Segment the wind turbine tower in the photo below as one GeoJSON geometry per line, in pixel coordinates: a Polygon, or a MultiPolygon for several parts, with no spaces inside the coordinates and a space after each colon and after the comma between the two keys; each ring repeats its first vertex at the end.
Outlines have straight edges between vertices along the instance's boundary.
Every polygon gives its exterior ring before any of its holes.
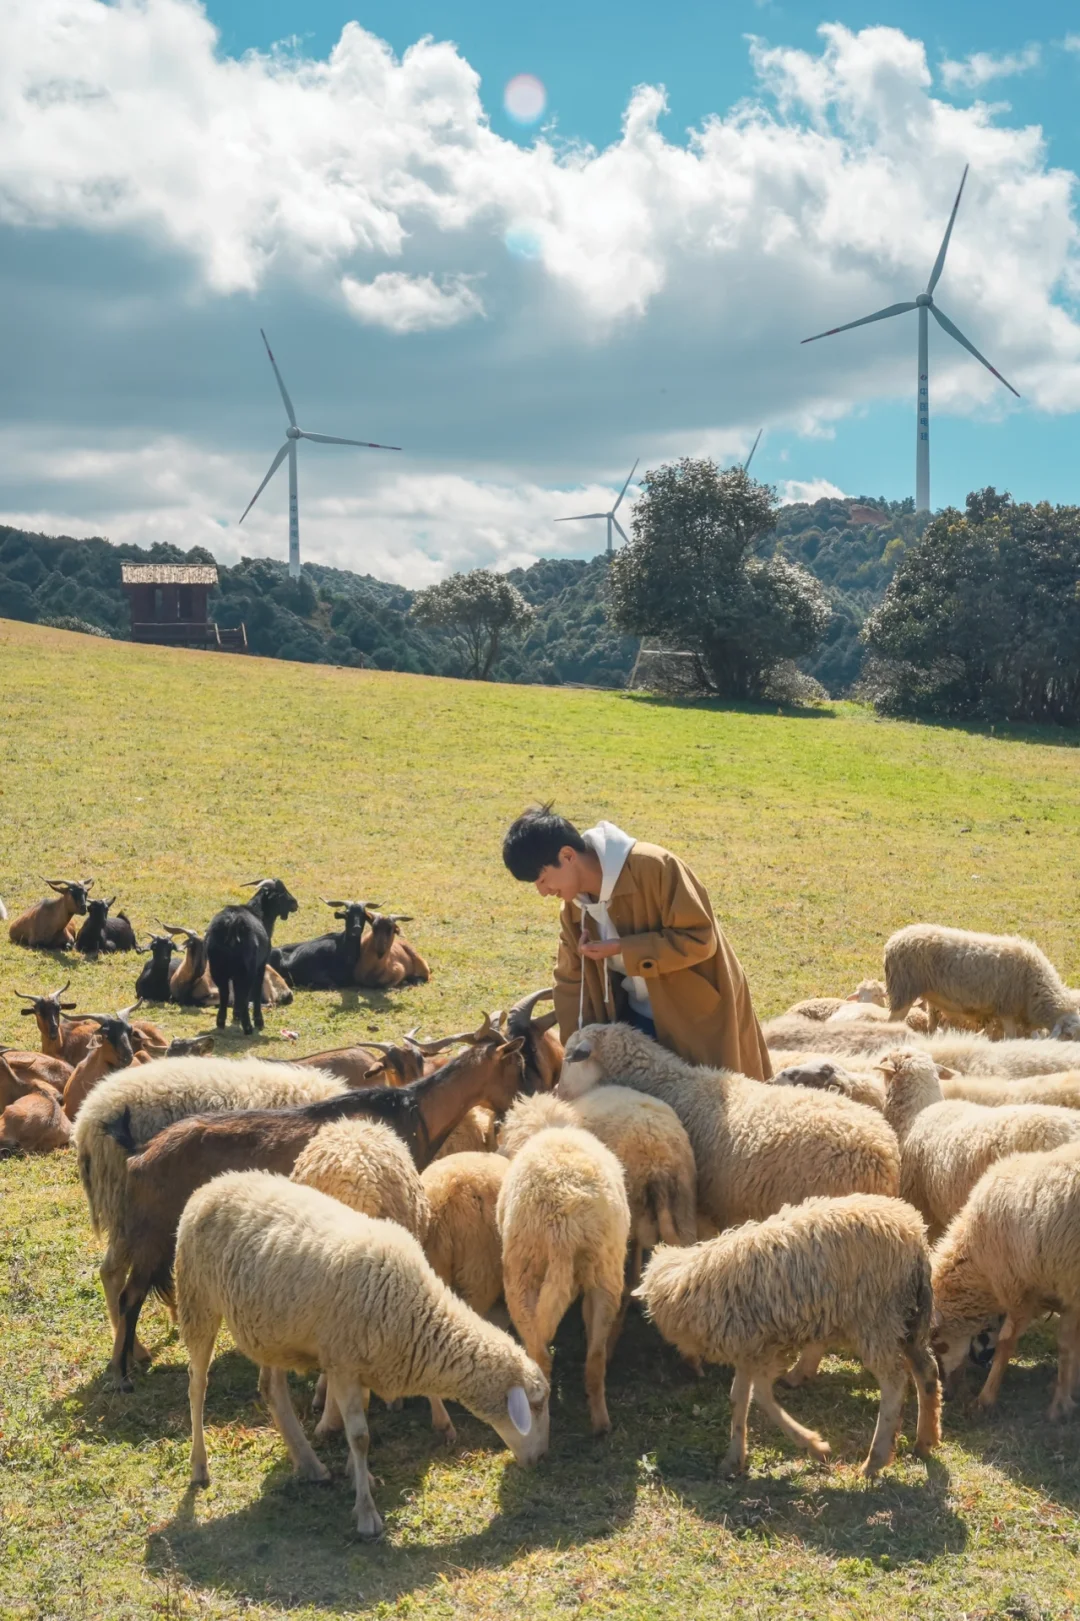
{"type": "Polygon", "coordinates": [[[555,519],[556,522],[578,521],[602,518],[606,520],[607,528],[607,553],[609,557],[613,552],[613,529],[617,530],[625,542],[629,541],[616,516],[617,510],[625,495],[639,462],[636,460],[622,488],[611,509],[605,512],[576,515],[555,519]]]}
{"type": "Polygon", "coordinates": [[[918,310],[918,351],[916,489],[915,511],[930,511],[929,455],[928,336],[928,316],[932,313],[939,326],[972,355],[1019,399],[1019,393],[990,363],[945,315],[935,303],[933,295],[942,273],[949,244],[968,170],[966,165],[939,252],[925,290],[912,301],[897,303],[872,314],[801,341],[805,343],[914,310],[918,310]]]}
{"type": "Polygon", "coordinates": [[[304,439],[324,444],[336,444],[397,451],[401,448],[310,432],[299,428],[294,408],[264,331],[260,330],[289,420],[284,443],[275,456],[266,475],[239,520],[241,524],[287,455],[289,462],[289,555],[288,572],[290,578],[299,579],[300,573],[297,472],[297,448],[299,440],[304,439]]]}

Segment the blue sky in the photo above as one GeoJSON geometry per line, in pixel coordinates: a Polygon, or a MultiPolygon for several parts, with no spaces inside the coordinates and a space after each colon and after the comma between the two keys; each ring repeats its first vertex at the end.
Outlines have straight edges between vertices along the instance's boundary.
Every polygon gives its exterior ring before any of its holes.
{"type": "Polygon", "coordinates": [[[1023,498],[1074,501],[1080,382],[1075,174],[1080,168],[1080,29],[1063,6],[717,4],[496,6],[483,0],[259,1],[15,0],[0,84],[0,291],[11,325],[0,359],[0,518],[52,531],[209,544],[225,559],[251,552],[285,556],[285,474],[278,474],[240,531],[235,522],[280,444],[285,421],[257,331],[265,324],[305,427],[405,445],[402,457],[306,444],[300,457],[303,555],[420,584],[456,568],[599,550],[603,527],[553,526],[558,513],[602,506],[638,455],[646,467],[680,453],[740,456],[764,423],[755,470],[789,496],[818,489],[899,497],[913,492],[915,323],[912,315],[802,349],[797,339],[922,290],[965,162],[972,166],[938,302],[1023,393],[1019,404],[935,329],[931,335],[932,489],[935,506],[991,482],[1023,498]],[[515,125],[501,104],[507,80],[522,72],[543,80],[548,106],[538,125],[515,125]]]}

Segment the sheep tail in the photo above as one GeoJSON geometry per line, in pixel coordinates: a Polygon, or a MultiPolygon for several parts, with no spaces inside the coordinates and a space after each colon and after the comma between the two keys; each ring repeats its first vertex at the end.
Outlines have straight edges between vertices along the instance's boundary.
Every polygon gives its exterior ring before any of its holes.
{"type": "Polygon", "coordinates": [[[910,1348],[923,1348],[929,1343],[933,1305],[930,1261],[928,1254],[920,1253],[917,1258],[912,1277],[912,1304],[905,1320],[905,1347],[910,1348]]]}
{"type": "Polygon", "coordinates": [[[569,1256],[556,1252],[549,1256],[546,1272],[538,1293],[535,1314],[537,1324],[557,1326],[575,1291],[574,1286],[573,1264],[569,1256]]]}
{"type": "Polygon", "coordinates": [[[126,1107],[120,1115],[105,1123],[102,1129],[105,1134],[113,1138],[127,1155],[133,1155],[138,1150],[131,1128],[131,1112],[130,1107],[126,1107]]]}

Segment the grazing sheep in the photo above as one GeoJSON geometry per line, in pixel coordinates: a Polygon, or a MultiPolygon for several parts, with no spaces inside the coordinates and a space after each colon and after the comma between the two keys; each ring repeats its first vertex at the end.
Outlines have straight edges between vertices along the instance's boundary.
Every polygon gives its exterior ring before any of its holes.
{"type": "Polygon", "coordinates": [[[900,1154],[894,1133],[879,1114],[844,1097],[793,1087],[778,1088],[732,1072],[692,1066],[626,1024],[589,1025],[569,1038],[558,1093],[573,1100],[598,1085],[618,1084],[659,1098],[670,1105],[687,1131],[697,1166],[699,1211],[720,1229],[748,1219],[762,1219],[787,1203],[815,1195],[857,1192],[897,1194],[900,1183],[900,1154]]]}
{"type": "Polygon", "coordinates": [[[396,1221],[423,1243],[430,1215],[425,1194],[413,1159],[399,1135],[379,1121],[345,1118],[322,1127],[303,1148],[291,1172],[291,1180],[317,1189],[365,1215],[396,1221]]]}
{"type": "Polygon", "coordinates": [[[1014,1080],[958,1075],[941,1078],[941,1090],[945,1100],[962,1099],[991,1107],[1024,1103],[1040,1103],[1080,1110],[1080,1071],[1070,1071],[1059,1074],[1042,1075],[1014,1080]]]}
{"type": "Polygon", "coordinates": [[[497,1200],[497,1220],[503,1251],[504,1294],[511,1319],[531,1357],[547,1376],[551,1368],[550,1344],[567,1309],[580,1294],[586,1333],[585,1383],[594,1435],[611,1429],[605,1394],[606,1363],[620,1324],[630,1215],[622,1170],[615,1156],[590,1133],[572,1126],[553,1126],[538,1130],[515,1152],[497,1200]]]}
{"type": "Polygon", "coordinates": [[[799,1086],[836,1093],[884,1113],[885,1089],[881,1075],[853,1072],[828,1059],[819,1059],[800,1064],[790,1065],[775,1072],[772,1085],[799,1086]]]}
{"type": "Polygon", "coordinates": [[[961,1100],[944,1101],[935,1063],[926,1053],[900,1050],[886,1055],[879,1064],[886,1084],[885,1118],[892,1125],[901,1144],[900,1195],[922,1212],[933,1238],[939,1236],[963,1205],[978,1179],[994,1161],[1014,1153],[1052,1150],[1068,1142],[1080,1142],[1080,1116],[1072,1110],[1030,1103],[992,1108],[961,1100]]]}
{"type": "Polygon", "coordinates": [[[0,1114],[0,1151],[21,1150],[28,1153],[47,1153],[69,1145],[73,1128],[71,1122],[64,1113],[57,1098],[46,1088],[29,1091],[6,1106],[0,1114]]]}
{"type": "Polygon", "coordinates": [[[509,1164],[501,1154],[465,1152],[437,1159],[422,1172],[420,1179],[428,1201],[429,1219],[424,1247],[429,1261],[439,1277],[481,1315],[489,1313],[503,1293],[502,1254],[496,1212],[498,1198],[509,1164]]]}
{"type": "Polygon", "coordinates": [[[861,1473],[873,1477],[892,1460],[910,1370],[918,1393],[917,1451],[925,1455],[940,1441],[940,1384],[929,1344],[932,1301],[925,1229],[917,1214],[899,1199],[860,1194],[841,1198],[814,1198],[783,1208],[761,1222],[750,1222],[686,1251],[661,1247],[653,1254],[637,1292],[662,1335],[686,1357],[733,1364],[731,1443],[720,1470],[727,1475],[745,1470],[747,1415],[754,1398],[794,1444],[825,1460],[831,1450],[819,1435],[798,1425],[776,1401],[772,1386],[796,1349],[834,1344],[850,1348],[879,1381],[881,1397],[873,1440],[861,1473]]]}
{"type": "Polygon", "coordinates": [[[9,924],[9,937],[12,943],[38,949],[64,949],[73,945],[75,937],[74,916],[86,916],[89,891],[95,881],[91,878],[79,882],[72,880],[43,880],[56,894],[36,903],[9,924]]]}
{"type": "Polygon", "coordinates": [[[1020,937],[983,934],[931,924],[915,924],[894,933],[886,943],[884,954],[885,979],[891,1015],[901,1020],[918,997],[932,1009],[947,1016],[959,1015],[982,1023],[999,1018],[1007,1038],[1046,1028],[1053,1038],[1080,1039],[1080,1015],[1074,998],[1045,954],[1035,944],[1020,937]]]}
{"type": "Polygon", "coordinates": [[[1015,1154],[998,1161],[984,1173],[933,1252],[934,1342],[946,1374],[954,1374],[964,1361],[970,1340],[1003,1312],[1007,1316],[999,1335],[992,1367],[978,1399],[984,1409],[994,1405],[1009,1358],[1034,1315],[1049,1311],[1060,1311],[1058,1376],[1048,1418],[1061,1419],[1074,1410],[1073,1393],[1080,1378],[1080,1146],[1071,1145],[1048,1152],[1015,1154]]]}
{"type": "Polygon", "coordinates": [[[397,1224],[364,1217],[320,1193],[265,1172],[228,1173],[196,1191],[186,1208],[179,1229],[176,1262],[178,1325],[190,1358],[189,1381],[192,1429],[191,1478],[195,1486],[209,1483],[202,1419],[208,1370],[223,1319],[240,1351],[260,1365],[260,1387],[300,1475],[312,1481],[328,1476],[304,1435],[288,1395],[286,1370],[320,1367],[328,1374],[328,1392],[343,1415],[356,1490],[357,1529],[364,1538],[378,1537],[383,1525],[372,1499],[367,1464],[369,1438],[365,1415],[366,1390],[373,1387],[387,1398],[410,1395],[456,1399],[493,1427],[521,1464],[533,1463],[548,1447],[548,1381],[511,1337],[476,1315],[436,1277],[416,1240],[397,1224]]]}

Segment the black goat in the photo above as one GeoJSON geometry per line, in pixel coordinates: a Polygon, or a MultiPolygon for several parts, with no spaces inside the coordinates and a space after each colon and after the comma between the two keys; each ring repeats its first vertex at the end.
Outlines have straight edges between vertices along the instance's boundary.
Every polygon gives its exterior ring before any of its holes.
{"type": "Polygon", "coordinates": [[[270,955],[272,930],[276,921],[292,914],[298,909],[298,903],[280,879],[263,879],[252,883],[255,893],[245,906],[227,906],[212,918],[204,936],[211,976],[219,991],[217,1029],[225,1028],[231,991],[234,1003],[234,1022],[240,1022],[246,1036],[253,1034],[252,1019],[256,1028],[263,1030],[261,991],[270,955]]]}
{"type": "Polygon", "coordinates": [[[149,950],[152,959],[140,970],[135,987],[136,995],[143,1000],[157,1002],[168,1002],[170,998],[171,957],[176,949],[172,936],[150,936],[149,946],[134,948],[142,954],[149,950]]]}
{"type": "Polygon", "coordinates": [[[325,934],[314,939],[283,946],[272,953],[271,964],[295,987],[314,989],[333,989],[351,986],[359,959],[363,932],[368,919],[368,910],[380,904],[371,900],[359,904],[320,898],[334,910],[334,917],[344,923],[342,932],[325,934]]]}
{"type": "Polygon", "coordinates": [[[110,953],[130,951],[137,949],[136,933],[127,915],[121,912],[113,918],[109,918],[109,912],[116,899],[115,895],[108,900],[100,899],[87,900],[87,921],[80,927],[75,940],[76,949],[85,954],[110,953]]]}

